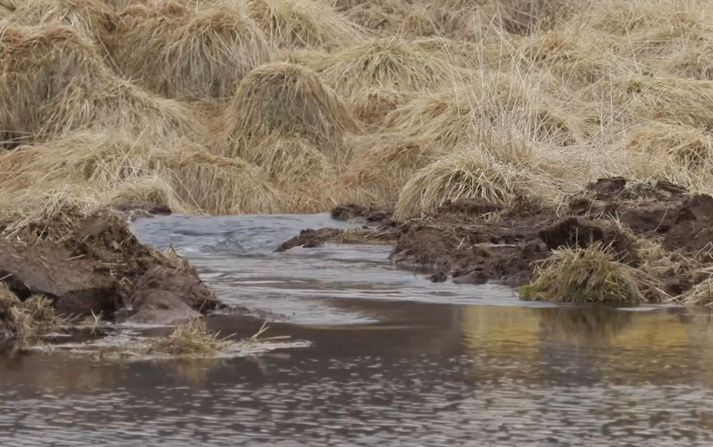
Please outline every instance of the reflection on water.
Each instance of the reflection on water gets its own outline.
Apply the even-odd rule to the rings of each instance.
[[[283,350],[251,358],[148,362],[103,361],[64,352],[0,357],[0,445],[96,445],[367,445],[710,445],[713,440],[713,325],[709,311],[671,308],[623,309],[589,307],[523,307],[502,289],[450,285],[443,290],[407,273],[395,271],[372,251],[337,247],[297,252],[281,258],[269,249],[276,240],[311,224],[296,218],[253,218],[247,227],[239,218],[193,223],[173,220],[144,222],[144,235],[159,235],[192,257],[229,298],[237,301],[249,293],[262,308],[280,313],[270,332],[313,342],[309,348]],[[215,316],[209,324],[224,333],[251,334],[258,328],[233,316]],[[259,243],[243,235],[253,226],[261,226]],[[280,312],[281,297],[294,309],[293,313]],[[264,266],[263,272],[244,257]],[[276,227],[280,237],[265,230]]]

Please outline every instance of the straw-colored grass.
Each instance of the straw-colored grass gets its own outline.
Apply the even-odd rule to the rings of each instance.
[[[396,37],[387,37],[368,40],[343,49],[315,62],[314,67],[326,81],[338,91],[348,97],[363,93],[366,88],[388,88],[406,91],[420,91],[442,87],[449,87],[462,82],[466,75],[465,71],[453,66],[446,52],[438,51],[416,42]]]
[[[242,80],[232,101],[229,105],[226,114],[230,138],[235,152],[240,153],[240,146],[259,144],[260,140],[273,135],[289,137],[301,137],[312,143],[321,151],[336,159],[343,156],[343,136],[345,132],[357,129],[357,124],[347,107],[339,96],[321,81],[316,73],[304,67],[287,63],[275,63],[261,66],[251,72]]]
[[[93,41],[103,48],[108,35],[115,25],[116,17],[102,0],[4,0],[8,7],[12,7],[12,14],[7,18],[15,24],[24,25],[40,25],[58,22],[71,28]]]
[[[506,203],[523,194],[553,203],[597,176],[624,175],[634,180],[669,179],[697,192],[713,192],[713,171],[709,162],[713,141],[713,78],[709,64],[713,51],[713,2],[697,0],[217,0],[0,0],[0,146],[23,149],[0,156],[0,170],[13,173],[0,179],[0,201],[23,211],[22,201],[63,195],[94,206],[135,200],[161,204],[185,212],[220,213],[322,211],[341,200],[392,205],[398,200],[403,217],[431,213],[445,199],[469,195]],[[509,135],[528,151],[515,158],[502,149],[514,146],[501,136],[495,144],[482,135]],[[84,131],[83,141],[71,140]]]
[[[686,305],[707,306],[713,306],[713,278],[709,278],[695,285],[690,289],[679,297],[676,300]]]
[[[166,97],[195,99],[204,98],[227,98],[234,93],[234,84],[252,69],[270,60],[271,48],[264,34],[238,4],[226,0],[190,9],[173,3],[161,3],[149,6],[129,9],[122,15],[112,41],[113,55],[123,75]]]
[[[58,25],[31,27],[0,24],[0,142],[19,143],[44,139],[75,129],[100,125],[122,129],[147,138],[164,139],[200,133],[200,126],[190,112],[179,104],[147,94],[131,84],[116,78],[103,63],[92,44],[69,28]]]
[[[8,333],[0,332],[0,336],[13,337],[25,342],[35,341],[42,336],[57,329],[65,323],[65,319],[57,315],[49,299],[39,295],[30,297],[24,301],[20,301],[17,297],[4,283],[0,283],[0,324]]]
[[[703,129],[709,131],[713,131],[713,110],[710,106],[713,101],[713,81],[675,78],[635,78],[624,83],[619,88],[620,101],[622,102],[624,110],[628,110],[634,119],[645,118],[676,124],[683,124]]]
[[[357,26],[339,14],[325,0],[247,0],[247,9],[249,14],[276,45],[287,48],[303,47],[320,48],[336,48],[353,43],[363,37],[363,31]]]
[[[630,267],[615,260],[611,252],[601,245],[596,244],[586,248],[563,248],[555,250],[549,258],[537,265],[530,284],[519,289],[520,297],[527,300],[585,303],[639,304],[647,301],[643,291],[646,286],[640,273]]]
[[[13,171],[13,176],[0,178],[0,192],[15,195],[29,189],[42,188],[43,192],[62,191],[67,184],[76,185],[78,197],[87,200],[112,204],[131,202],[144,202],[168,206],[176,211],[188,211],[216,214],[230,214],[274,212],[279,205],[278,196],[267,176],[259,167],[238,158],[227,158],[212,154],[200,145],[175,140],[166,145],[155,144],[133,138],[130,134],[105,130],[101,132],[94,130],[70,134],[43,144],[18,148],[16,151],[0,155],[0,167]]]
[[[674,161],[676,169],[693,169],[707,167],[713,158],[713,135],[699,128],[683,124],[671,124],[654,121],[632,128],[625,137],[622,150],[626,150],[644,153],[656,158]]]
[[[218,334],[208,329],[204,320],[196,319],[177,325],[170,335],[163,337],[158,337],[152,340],[147,352],[149,354],[155,354],[176,356],[189,355],[208,355],[217,353],[229,347],[232,342],[226,339],[220,338]]]
[[[420,170],[405,184],[400,193],[396,207],[395,218],[402,219],[426,215],[433,212],[447,201],[452,201],[462,198],[479,198],[492,203],[507,204],[521,197],[545,197],[546,189],[550,187],[551,180],[543,173],[538,173],[535,164],[539,163],[532,148],[525,142],[511,135],[491,135],[477,139],[472,146],[457,150],[438,159]]]
[[[398,200],[398,196],[401,189],[418,171],[436,160],[448,151],[442,146],[435,145],[428,138],[406,137],[398,133],[379,133],[371,135],[366,135],[355,138],[350,142],[354,149],[354,159],[348,168],[344,179],[347,186],[358,190],[367,195],[370,202],[378,202],[386,206],[392,206]]]

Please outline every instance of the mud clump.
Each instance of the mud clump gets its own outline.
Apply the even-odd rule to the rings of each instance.
[[[708,249],[713,249],[713,197],[706,195],[696,195],[686,199],[675,211],[673,221],[670,225],[663,241],[664,247],[670,250],[674,250],[679,249],[690,252],[698,252]]]
[[[336,206],[331,212],[331,217],[336,220],[341,221],[361,221],[370,224],[389,224],[393,222],[392,217],[393,213],[391,211],[372,207],[366,207],[354,204]]]
[[[318,230],[310,229],[302,230],[299,235],[281,244],[276,250],[278,252],[283,252],[298,247],[310,248],[322,246],[326,242],[330,242],[337,241],[339,236],[344,232],[342,230],[331,228],[316,229]]]
[[[58,312],[68,315],[100,314],[109,318],[125,315],[136,315],[143,321],[165,321],[177,318],[166,318],[166,314],[189,318],[219,306],[219,301],[202,282],[195,271],[186,261],[174,254],[164,254],[141,244],[130,231],[125,220],[113,211],[101,210],[87,215],[69,207],[41,218],[18,224],[5,224],[0,243],[0,283],[22,302],[36,295],[47,297]]]

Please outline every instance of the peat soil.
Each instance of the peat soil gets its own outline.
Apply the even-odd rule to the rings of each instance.
[[[393,246],[390,257],[393,263],[402,267],[425,269],[433,282],[451,279],[455,282],[477,284],[494,280],[516,288],[529,282],[537,262],[548,258],[554,249],[565,247],[586,247],[595,243],[609,247],[614,257],[621,262],[640,269],[659,283],[663,292],[670,296],[677,296],[704,279],[699,272],[702,265],[713,262],[713,196],[688,193],[685,189],[665,181],[654,183],[631,183],[623,178],[607,178],[588,185],[586,189],[570,197],[559,209],[543,206],[532,200],[519,200],[507,207],[477,199],[462,199],[444,205],[433,215],[402,222],[394,221],[390,212],[351,205],[337,207],[332,214],[337,219],[359,219],[365,224],[360,230],[344,230],[328,228],[303,230],[299,236],[285,242],[278,250],[282,251],[297,247],[313,247],[326,243],[387,243]]]
[[[87,215],[69,205],[50,216],[22,224],[12,222],[0,223],[0,283],[3,293],[12,295],[0,303],[0,334],[11,335],[14,328],[8,304],[15,298],[23,301],[37,294],[50,298],[58,313],[70,316],[99,315],[107,319],[124,320],[141,323],[166,323],[193,318],[222,305],[190,265],[175,253],[163,253],[142,245],[130,231],[126,220],[131,214],[105,209]]]

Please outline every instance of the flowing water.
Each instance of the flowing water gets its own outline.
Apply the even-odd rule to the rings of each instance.
[[[388,261],[388,246],[330,246],[274,254],[277,244],[308,227],[346,226],[321,215],[310,216],[164,217],[138,221],[134,228],[143,241],[165,248],[172,246],[189,258],[225,303],[247,307],[270,321],[270,335],[284,335],[310,344],[232,359],[145,361],[104,360],[64,350],[0,357],[0,445],[165,445],[176,446],[211,445],[319,446],[323,445],[406,446],[470,445],[711,445],[713,441],[713,324],[708,310],[665,307],[614,308],[534,305],[522,303],[505,287],[432,284],[417,274],[393,268]],[[226,334],[251,335],[259,326],[235,315],[212,316],[210,325]]]

